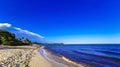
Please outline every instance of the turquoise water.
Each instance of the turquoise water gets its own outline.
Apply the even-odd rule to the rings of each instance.
[[[78,44],[80,45],[76,44],[78,45],[74,44],[70,45],[66,44],[68,45],[49,45],[45,46],[45,48],[51,51],[60,55],[62,55],[73,61],[78,63],[80,62],[92,65],[95,65],[99,67],[120,67],[120,46],[119,44],[115,45],[117,44]]]

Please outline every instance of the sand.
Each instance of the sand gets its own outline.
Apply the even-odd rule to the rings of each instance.
[[[44,56],[38,52],[38,46],[37,48],[32,46],[0,46],[0,67],[66,67],[64,66],[63,65],[56,62],[47,58],[44,57],[46,56]]]
[[[6,46],[8,47],[4,46],[0,46],[0,67],[69,67],[61,63],[59,63],[54,60],[55,58],[55,56],[51,55],[49,55],[50,54],[44,51],[46,50],[40,49],[41,50],[42,50],[44,54],[38,52],[39,48],[38,50],[38,47],[28,46],[13,46],[15,47],[11,46]],[[47,57],[48,55],[50,56],[53,58],[49,58]],[[82,67],[81,65],[80,67]]]
[[[31,67],[67,67],[64,65],[59,63],[44,57],[44,56],[39,53],[38,50],[35,50],[34,53],[34,55],[31,59],[29,65]]]
[[[52,67],[52,64],[49,62],[41,55],[40,54],[36,49],[34,52],[34,55],[31,59],[29,65],[31,67]]]
[[[34,49],[0,49],[0,67],[27,67],[29,63],[29,59],[31,59]]]

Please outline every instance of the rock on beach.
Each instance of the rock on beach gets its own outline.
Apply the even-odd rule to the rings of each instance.
[[[34,53],[33,54],[34,49],[0,49],[0,67],[30,67],[28,65],[30,60]]]

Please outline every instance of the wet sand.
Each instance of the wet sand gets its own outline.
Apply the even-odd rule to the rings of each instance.
[[[40,54],[36,49],[34,52],[34,55],[31,59],[29,65],[31,67],[52,67],[52,64],[46,60],[45,59],[41,54],[40,56]]]
[[[43,48],[42,51],[44,52],[42,52],[44,56],[52,65],[52,67],[90,67],[88,66],[87,65],[82,63],[78,64],[63,56],[52,52],[48,50]],[[39,50],[39,52],[40,52],[40,51]]]
[[[66,66],[55,61],[50,59],[38,52],[38,50],[35,50],[34,53],[34,55],[31,59],[29,65],[31,67],[66,67]]]

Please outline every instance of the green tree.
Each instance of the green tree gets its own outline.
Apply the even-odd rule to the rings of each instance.
[[[27,38],[25,39],[24,37],[20,38],[16,38],[15,36],[16,35],[5,30],[1,30],[0,28],[0,45],[9,45],[13,46],[20,45],[30,45],[31,43],[31,41]]]
[[[0,40],[0,46],[2,43],[1,38]]]

